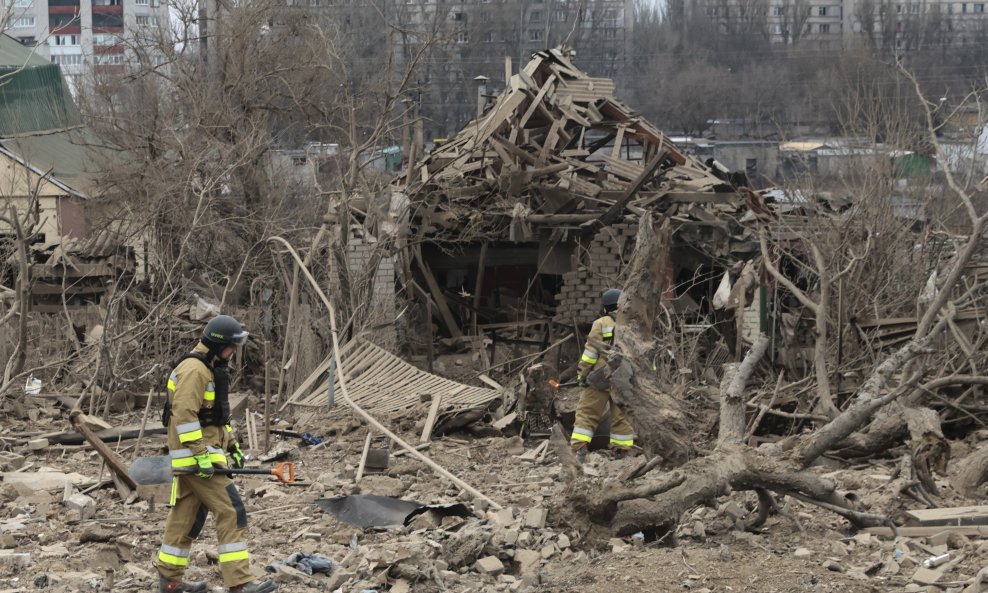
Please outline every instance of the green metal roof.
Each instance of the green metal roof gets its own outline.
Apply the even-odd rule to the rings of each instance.
[[[14,154],[41,174],[46,174],[82,194],[90,196],[97,192],[101,168],[125,156],[119,148],[105,144],[85,125],[58,67],[7,35],[0,34],[0,146]]]
[[[0,67],[9,66],[44,66],[52,64],[47,59],[39,55],[30,48],[25,46],[15,39],[5,34],[0,34]]]
[[[64,129],[80,125],[82,120],[78,109],[74,103],[59,68],[9,36],[0,34],[0,137],[50,130]]]
[[[80,127],[71,130],[12,138],[0,139],[0,145],[15,154],[43,174],[50,172],[51,177],[88,196],[97,193],[101,170],[122,157],[120,149],[102,143],[88,128]]]

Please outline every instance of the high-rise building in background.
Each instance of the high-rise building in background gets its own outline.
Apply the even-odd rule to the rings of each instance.
[[[682,4],[687,20],[705,17],[723,33],[742,33],[762,36],[776,43],[794,44],[804,42],[832,43],[855,39],[865,39],[879,46],[906,50],[931,45],[960,45],[972,43],[988,30],[988,2],[960,2],[949,0],[685,0]]]
[[[36,46],[37,53],[59,65],[71,88],[75,92],[85,75],[123,71],[126,65],[136,59],[133,47],[159,38],[158,33],[168,26],[169,11],[165,0],[0,0],[4,9],[0,14],[9,14],[4,31],[27,46]]]

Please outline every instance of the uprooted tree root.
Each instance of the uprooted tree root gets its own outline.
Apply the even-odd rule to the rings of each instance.
[[[889,515],[861,510],[853,493],[840,493],[835,482],[806,470],[819,457],[847,442],[848,437],[870,424],[876,412],[914,388],[920,374],[898,383],[892,379],[912,361],[929,350],[931,341],[942,332],[952,317],[952,308],[946,307],[941,319],[884,359],[861,386],[845,410],[816,431],[757,448],[745,445],[744,389],[766,351],[769,339],[760,335],[740,365],[731,368],[723,384],[717,446],[710,454],[690,460],[689,435],[679,403],[666,395],[642,361],[648,360],[654,314],[649,305],[660,301],[656,291],[664,277],[663,250],[668,249],[670,232],[667,221],[656,232],[648,215],[641,222],[630,278],[618,314],[619,342],[607,358],[611,373],[611,395],[643,439],[642,446],[653,459],[627,473],[626,479],[640,479],[640,483],[622,486],[600,484],[598,479],[583,476],[558,429],[554,438],[556,451],[563,463],[570,487],[557,509],[557,520],[574,527],[585,526],[584,532],[592,541],[644,532],[649,540],[670,538],[684,512],[695,506],[712,504],[716,499],[736,491],[754,491],[759,497],[758,515],[747,525],[752,529],[765,521],[775,504],[772,492],[843,516],[855,528],[892,525]],[[921,500],[935,494],[930,471],[942,468],[949,451],[935,416],[918,410],[905,421],[910,435],[910,465],[903,467],[906,480],[902,487]],[[649,477],[648,471],[658,466],[658,456],[676,468],[658,477]]]

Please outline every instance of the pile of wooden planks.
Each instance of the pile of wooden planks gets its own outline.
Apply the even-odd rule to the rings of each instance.
[[[510,234],[510,240],[530,241],[537,226],[570,226],[597,221],[605,225],[615,221],[626,210],[640,215],[646,209],[684,208],[702,204],[704,208],[734,212],[743,204],[737,193],[706,165],[676,148],[661,132],[614,97],[615,86],[612,80],[591,77],[575,67],[560,49],[538,52],[524,69],[510,78],[508,87],[485,114],[465,126],[456,136],[411,166],[392,188],[406,197],[412,207],[412,227],[436,240],[470,240],[480,234]]]

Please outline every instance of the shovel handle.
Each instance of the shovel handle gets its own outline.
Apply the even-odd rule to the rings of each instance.
[[[557,391],[563,388],[573,387],[578,385],[578,381],[572,381],[564,383],[560,383],[555,380],[549,380],[548,383],[553,389]]]
[[[271,469],[257,468],[243,468],[239,469],[233,468],[214,468],[214,473],[224,475],[271,475],[277,478],[279,482],[288,484],[294,482],[295,478],[295,467],[294,463],[288,462],[280,462],[276,467]]]

